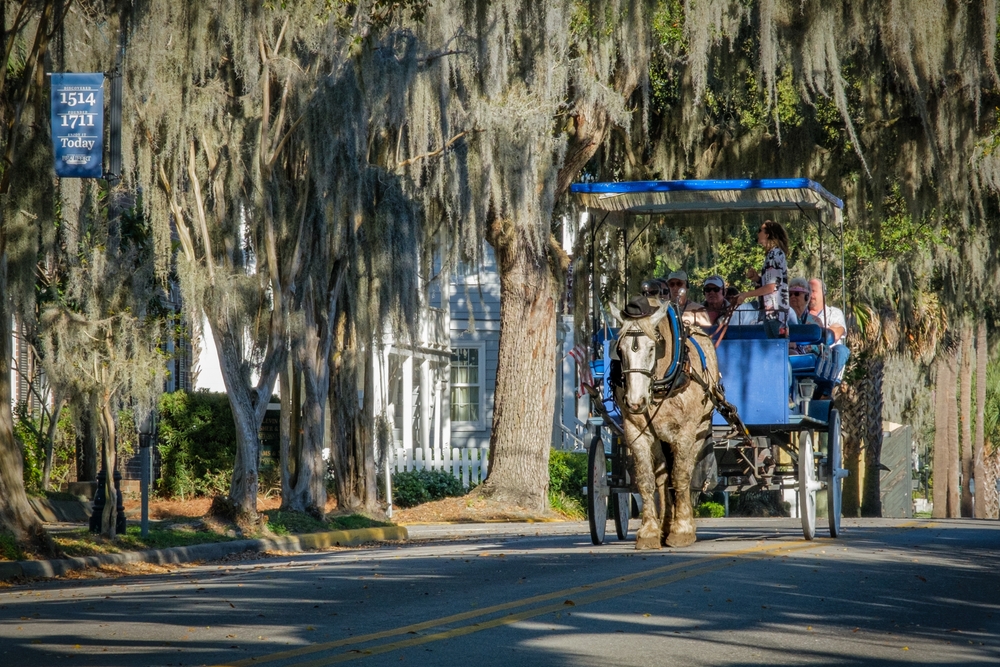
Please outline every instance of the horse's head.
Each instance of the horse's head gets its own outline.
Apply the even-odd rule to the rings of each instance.
[[[620,406],[626,413],[644,413],[648,408],[651,400],[653,380],[659,379],[657,373],[659,362],[672,353],[673,341],[667,341],[660,331],[659,325],[667,315],[671,307],[669,303],[664,302],[658,309],[648,316],[636,318],[625,317],[615,306],[610,306],[611,313],[622,325],[616,344],[616,350],[621,363],[625,388],[624,405]]]

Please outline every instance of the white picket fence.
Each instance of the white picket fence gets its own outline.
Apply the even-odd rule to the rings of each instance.
[[[413,449],[395,448],[393,451],[392,470],[399,472],[418,470],[449,470],[457,478],[461,480],[464,487],[469,488],[470,484],[479,484],[486,478],[488,471],[487,451],[477,448],[454,448],[443,450],[428,449],[429,456],[425,459],[424,450],[417,448]]]

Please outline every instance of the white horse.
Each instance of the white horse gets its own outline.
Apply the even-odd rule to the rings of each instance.
[[[650,299],[649,306],[659,306],[652,314],[642,317],[625,316],[612,305],[611,312],[622,324],[616,344],[622,367],[623,386],[615,389],[615,398],[622,412],[626,442],[634,463],[634,477],[643,502],[641,525],[637,534],[636,549],[657,549],[662,546],[683,547],[696,542],[696,530],[689,489],[693,470],[705,442],[710,434],[713,405],[711,394],[718,386],[720,377],[715,349],[709,337],[699,329],[689,334],[670,304]],[[654,497],[659,490],[659,503]]]

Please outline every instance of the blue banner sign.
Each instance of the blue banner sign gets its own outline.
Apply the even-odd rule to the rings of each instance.
[[[104,91],[104,73],[73,74],[69,73],[51,74],[51,121],[56,173],[59,177],[80,178],[102,178]]]

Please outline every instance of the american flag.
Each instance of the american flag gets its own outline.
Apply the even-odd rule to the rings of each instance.
[[[577,397],[582,397],[587,391],[587,387],[595,387],[589,360],[589,351],[587,347],[581,344],[579,344],[569,351],[569,355],[576,361],[578,373],[580,380],[580,385],[577,391]]]

